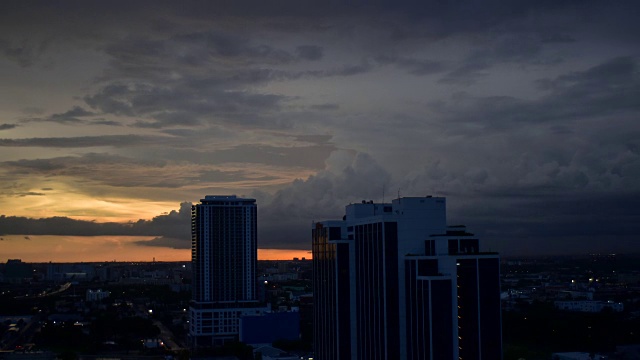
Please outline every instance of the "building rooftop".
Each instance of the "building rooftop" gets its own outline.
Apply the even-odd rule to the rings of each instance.
[[[228,203],[225,205],[233,205],[229,202],[235,202],[236,204],[243,203],[255,203],[257,200],[250,198],[241,198],[234,195],[206,195],[205,198],[200,200],[204,204],[217,204]]]

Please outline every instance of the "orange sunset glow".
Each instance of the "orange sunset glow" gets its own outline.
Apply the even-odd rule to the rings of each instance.
[[[79,236],[11,235],[2,237],[0,241],[0,262],[5,262],[9,259],[20,259],[26,262],[93,262],[126,261],[144,262],[157,261],[191,261],[191,254],[190,249],[176,249],[167,247],[139,245],[135,242],[148,240],[148,237],[138,236],[97,236],[87,237]],[[293,257],[311,259],[311,253],[307,250],[281,249],[258,249],[258,260],[289,260]]]

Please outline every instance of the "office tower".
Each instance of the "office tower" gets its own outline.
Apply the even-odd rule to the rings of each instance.
[[[238,340],[239,332],[239,320],[241,316],[262,314],[265,309],[258,307],[256,288],[257,244],[257,207],[254,199],[239,198],[235,196],[207,196],[192,208],[192,269],[193,273],[192,292],[192,300],[190,304],[190,339],[193,347],[204,347],[220,345],[229,340]]]
[[[315,359],[381,359],[392,360],[401,359],[494,360],[502,358],[499,270],[499,256],[495,253],[481,252],[478,239],[463,226],[448,226],[446,219],[446,202],[443,197],[402,197],[389,203],[364,202],[346,206],[344,219],[314,223],[312,231],[314,305],[314,341]]]

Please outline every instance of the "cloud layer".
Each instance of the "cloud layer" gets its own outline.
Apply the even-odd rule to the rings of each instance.
[[[203,3],[154,1],[93,3],[71,2],[52,7],[47,1],[0,5],[0,127],[0,234],[141,235],[155,237],[144,245],[188,248],[188,205],[208,194],[236,194],[258,198],[261,247],[308,249],[310,222],[341,217],[346,204],[364,199],[379,201],[401,196],[447,195],[451,223],[467,223],[493,248],[512,254],[639,250],[634,240],[640,218],[635,208],[640,190],[640,47],[634,35],[640,32],[636,2],[567,1],[405,2],[383,5],[357,4],[309,4],[296,1]]]

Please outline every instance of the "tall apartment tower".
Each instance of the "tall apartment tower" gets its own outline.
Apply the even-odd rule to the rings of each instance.
[[[365,359],[395,360],[400,359],[491,360],[502,359],[499,258],[496,253],[481,252],[478,239],[463,226],[447,226],[445,197],[402,197],[389,203],[364,202],[348,205],[343,220],[318,222],[313,225],[312,234],[314,307],[314,359],[326,360]]]
[[[207,195],[200,203],[192,206],[191,226],[192,230],[192,269],[193,273],[192,298],[190,305],[190,339],[193,347],[206,347],[220,345],[229,340],[238,340],[239,332],[239,320],[241,316],[261,314],[265,309],[258,307],[256,288],[257,244],[257,206],[254,199],[239,198],[234,195],[228,196],[213,196]]]

